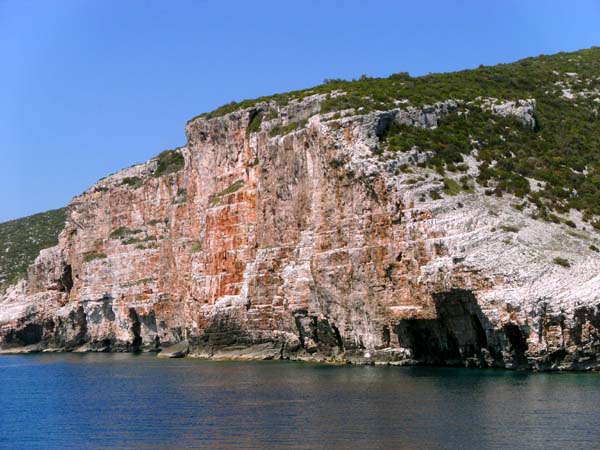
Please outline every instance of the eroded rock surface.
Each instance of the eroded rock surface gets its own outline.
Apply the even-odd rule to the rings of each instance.
[[[588,231],[571,232],[565,225],[541,222],[512,207],[512,198],[486,196],[479,188],[453,196],[442,194],[442,177],[419,165],[431,156],[426,152],[389,153],[381,146],[381,137],[392,123],[435,128],[440,117],[456,109],[456,102],[337,118],[319,114],[319,95],[283,107],[268,103],[208,120],[198,118],[187,124],[187,145],[179,150],[186,162],[183,169],[156,177],[157,159],[107,177],[71,202],[59,245],[43,251],[29,270],[27,278],[0,296],[0,346],[4,352],[65,350],[120,351],[157,350],[188,340],[191,355],[216,358],[289,359],[362,363],[415,364],[419,363],[538,369],[595,369],[600,351],[600,257],[589,248],[595,237]],[[515,114],[525,125],[534,126],[534,99],[490,106],[498,115]],[[284,135],[273,131],[297,121],[301,125]],[[256,132],[247,129],[258,113],[264,116]],[[553,263],[557,257],[569,260],[570,268]],[[413,166],[413,174],[399,169]]]

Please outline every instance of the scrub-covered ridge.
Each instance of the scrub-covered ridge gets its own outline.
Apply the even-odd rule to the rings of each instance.
[[[13,284],[25,275],[28,268],[34,261],[41,249],[52,247],[58,243],[58,235],[65,225],[66,213],[64,208],[49,211],[19,219],[0,223],[0,292],[4,291],[8,285]]]

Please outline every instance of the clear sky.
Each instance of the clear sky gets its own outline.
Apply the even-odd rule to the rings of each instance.
[[[307,87],[321,83],[324,78],[355,78],[361,75],[384,76],[403,70],[415,75],[508,62],[526,57],[600,45],[600,0],[544,0],[450,1],[446,0],[410,1],[243,1],[41,0],[0,0],[0,221],[6,220],[66,205],[71,197],[81,192],[103,176],[185,143],[184,127],[187,119],[228,102]]]

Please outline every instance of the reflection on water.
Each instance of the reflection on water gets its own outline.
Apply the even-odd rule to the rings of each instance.
[[[211,362],[192,360],[161,360],[149,355],[109,354],[0,356],[0,448],[183,448],[188,447],[234,449],[273,448],[313,449],[326,448],[350,449],[431,448],[593,448],[600,442],[600,376],[593,374],[534,374],[503,371],[429,368],[331,366],[280,362]]]

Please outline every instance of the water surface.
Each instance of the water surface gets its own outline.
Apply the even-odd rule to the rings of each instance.
[[[332,366],[285,362],[211,362],[195,360],[160,360],[151,355],[109,354],[40,354],[0,357],[0,449],[115,448],[319,449],[324,448],[345,449],[540,448],[600,448],[600,374],[537,374],[489,370],[344,366]]]

